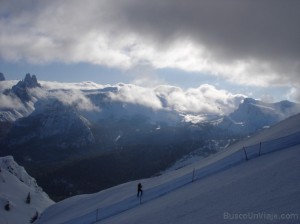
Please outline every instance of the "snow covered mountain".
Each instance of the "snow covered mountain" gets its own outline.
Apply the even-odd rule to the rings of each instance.
[[[19,81],[17,84],[12,87],[11,92],[21,99],[24,103],[24,101],[27,102],[31,100],[31,95],[29,91],[29,89],[40,87],[39,88],[42,86],[37,82],[37,79],[35,75],[31,75],[28,73],[27,73],[24,80]]]
[[[0,95],[3,105],[0,105],[0,122],[13,122],[22,117],[27,116],[34,110],[34,104],[37,99],[31,95],[31,90],[35,88],[40,88],[41,86],[37,81],[37,79],[35,75],[26,74],[25,79],[20,81],[9,89],[4,89]]]
[[[35,179],[28,175],[24,168],[18,165],[10,155],[5,157],[0,157],[0,223],[3,224],[20,224],[29,223],[32,218],[38,213],[40,215],[43,210],[54,203],[48,196],[37,184]]]
[[[73,84],[55,83],[50,84],[42,81],[43,85],[38,82],[35,75],[26,74],[25,78],[8,89],[0,86],[2,102],[0,106],[0,121],[14,121],[19,118],[26,117],[36,109],[34,104],[40,100],[44,101],[48,98],[54,98],[66,105],[73,107],[83,116],[91,122],[96,123],[102,120],[113,120],[130,119],[139,116],[153,123],[165,123],[173,126],[182,123],[191,123],[195,124],[208,121],[215,121],[224,117],[224,121],[220,123],[223,128],[233,129],[241,127],[245,131],[252,132],[265,126],[271,125],[290,116],[299,112],[300,108],[298,104],[287,101],[275,103],[267,103],[238,95],[225,100],[215,99],[211,99],[215,102],[210,102],[211,106],[200,102],[206,100],[200,91],[208,92],[207,85],[198,89],[199,93],[195,90],[184,93],[179,88],[168,86],[160,86],[153,89],[149,89],[129,84],[120,83],[113,86],[103,86],[92,83]],[[184,102],[190,100],[192,102]],[[176,101],[176,98],[181,99]]]
[[[237,109],[227,116],[223,118],[223,121],[218,126],[222,128],[233,132],[250,134],[262,129],[273,125],[295,114],[299,113],[300,109],[300,105],[287,101],[283,101],[275,103],[267,103],[257,100],[249,98],[245,98],[242,102]]]
[[[242,222],[249,223],[280,223],[284,221],[288,223],[298,223],[300,219],[300,209],[299,205],[300,195],[300,181],[299,177],[300,167],[300,125],[300,113],[252,137],[239,142],[216,154],[184,168],[151,178],[129,182],[94,194],[75,196],[60,202],[46,209],[38,223],[49,224],[70,223],[74,224],[95,223],[150,223],[236,223]],[[142,199],[142,205],[136,195],[136,186],[138,182],[142,182],[144,187],[144,195]]]
[[[1,92],[0,117],[0,156],[13,155],[16,160],[33,174],[43,188],[57,201],[73,195],[93,192],[133,180],[158,175],[182,158],[193,158],[188,162],[176,163],[169,171],[159,177],[143,181],[151,193],[148,199],[155,199],[161,192],[168,193],[172,184],[172,191],[190,179],[192,167],[180,168],[189,164],[197,156],[202,158],[196,163],[200,173],[196,172],[197,179],[204,173],[216,170],[212,162],[206,169],[201,161],[211,161],[204,158],[212,154],[223,158],[232,165],[230,160],[241,162],[240,158],[234,158],[237,154],[244,156],[243,146],[252,145],[288,134],[298,120],[294,120],[287,130],[279,129],[281,133],[269,134],[272,138],[264,137],[260,139],[254,136],[249,143],[234,149],[230,148],[220,151],[238,139],[264,130],[270,133],[275,128],[265,129],[300,111],[299,104],[286,101],[275,103],[266,103],[241,96],[230,96],[225,100],[206,99],[202,94],[210,91],[208,86],[200,87],[196,90],[184,92],[178,88],[165,86],[149,89],[127,84],[118,84],[114,86],[103,86],[92,83],[73,84],[38,82],[36,77],[28,74],[21,82],[4,81],[0,83]],[[87,209],[79,207],[73,210],[73,204],[58,204],[58,207],[70,206],[70,213],[66,212],[62,218],[59,214],[57,220],[75,220],[80,223],[81,218],[92,217],[88,212],[94,213],[99,206],[105,209],[105,218],[116,214],[130,203],[135,206],[135,197],[127,198],[122,185],[99,193],[100,198],[92,196],[92,205],[84,196],[79,197],[88,205]],[[136,182],[125,184],[125,192],[133,192]],[[216,161],[218,167],[224,169],[224,160]],[[119,199],[109,199],[113,191]],[[272,142],[270,148],[279,143]],[[234,154],[221,154],[228,151]],[[11,88],[4,88],[8,83]],[[73,214],[80,216],[78,220]],[[104,218],[101,213],[98,218]],[[206,105],[203,101],[210,101]],[[98,202],[103,200],[104,205]],[[80,212],[86,210],[85,214]],[[115,193],[120,189],[120,193]]]
[[[173,163],[181,159],[190,158],[194,159],[196,155],[202,158],[214,153],[225,147],[230,143],[276,123],[285,118],[300,111],[299,104],[286,101],[273,104],[267,104],[257,100],[247,98],[242,101],[246,96],[227,94],[208,85],[185,91],[177,87],[167,86],[161,86],[154,88],[146,88],[130,84],[102,85],[90,82],[80,83],[62,83],[37,81],[36,76],[27,74],[24,80],[18,81],[0,81],[1,98],[0,111],[0,156],[13,155],[17,162],[33,173],[40,184],[54,199],[60,200],[70,195],[94,192],[129,180],[156,175],[172,166],[176,169],[181,166]],[[107,170],[114,174],[115,178],[108,175]],[[94,173],[95,166],[99,173]],[[53,169],[47,169],[50,164]],[[118,172],[124,169],[128,172]],[[139,163],[135,162],[139,157]]]
[[[89,127],[91,124],[72,107],[64,104],[56,99],[49,98],[51,99],[39,100],[35,105],[35,110],[28,117],[19,119],[14,125],[8,138],[10,142],[7,144],[12,145],[17,145],[26,144],[30,142],[42,142],[49,141],[50,146],[56,146],[60,148],[77,147],[81,147],[94,143],[94,137]]]

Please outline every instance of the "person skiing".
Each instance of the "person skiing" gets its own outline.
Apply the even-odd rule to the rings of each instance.
[[[142,188],[142,184],[140,183],[138,183],[137,190],[137,197],[142,197],[143,192]]]

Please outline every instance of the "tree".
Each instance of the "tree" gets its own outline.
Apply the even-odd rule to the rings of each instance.
[[[10,203],[7,199],[7,202],[5,206],[4,207],[6,211],[9,211],[10,209]]]
[[[39,214],[38,214],[37,210],[35,214],[32,218],[31,217],[30,223],[34,223],[37,219]]]
[[[31,197],[30,192],[29,192],[26,199],[26,203],[29,204],[30,204],[31,200]]]

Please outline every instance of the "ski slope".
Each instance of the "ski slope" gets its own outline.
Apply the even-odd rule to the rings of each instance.
[[[299,178],[300,170],[300,115],[296,115],[252,137],[231,146],[227,149],[194,164],[172,172],[156,177],[127,183],[93,194],[76,196],[60,202],[46,209],[38,223],[48,224],[53,223],[70,223],[74,224],[95,223],[224,223],[238,222],[241,220],[224,219],[224,214],[257,214],[259,211],[261,216],[271,213],[277,215],[288,214],[300,214],[300,182]],[[142,182],[144,189],[144,194],[141,205],[136,196],[136,187],[138,182]],[[247,218],[244,223],[266,223],[266,217],[254,220]],[[258,142],[262,142],[261,156],[258,157]],[[246,147],[246,151],[250,160],[246,161],[243,147]],[[281,223],[282,219],[273,219],[271,223]],[[297,220],[287,220],[292,223]]]
[[[206,223],[210,224],[221,223],[299,223],[300,207],[300,183],[299,179],[300,161],[299,154],[300,148],[298,146],[277,152],[256,159],[216,174],[199,181],[194,182],[155,200],[109,218],[97,223],[108,224],[119,223],[126,224],[141,223],[145,224],[160,223],[185,224]],[[229,213],[231,218],[235,214],[242,214],[241,218],[233,219],[227,218]],[[275,220],[274,216],[276,215],[280,217],[283,213],[289,220],[282,218]],[[262,218],[250,218],[256,215],[260,215]],[[298,216],[294,218],[290,217],[294,214]],[[248,217],[244,215],[250,213]],[[267,217],[270,213],[271,217]]]

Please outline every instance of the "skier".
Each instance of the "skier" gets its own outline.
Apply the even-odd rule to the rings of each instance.
[[[142,185],[140,182],[137,187],[137,197],[142,197],[143,194]]]

